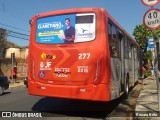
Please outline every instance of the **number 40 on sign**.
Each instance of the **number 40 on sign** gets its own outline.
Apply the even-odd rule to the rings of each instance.
[[[154,8],[152,8],[148,10],[145,14],[143,18],[143,22],[145,27],[151,30],[155,30],[159,28],[160,28],[160,9]]]

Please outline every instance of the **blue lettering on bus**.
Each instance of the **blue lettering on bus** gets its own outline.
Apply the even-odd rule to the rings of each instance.
[[[40,24],[38,25],[38,29],[41,29],[48,28],[46,29],[51,28],[59,29],[63,27],[63,24],[59,22],[55,22],[51,23],[46,23]]]

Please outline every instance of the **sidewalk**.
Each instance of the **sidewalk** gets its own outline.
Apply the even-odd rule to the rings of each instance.
[[[16,82],[11,82],[9,85],[9,89],[18,87],[23,86],[25,86],[23,80],[16,80]]]
[[[149,78],[144,79],[142,83],[142,88],[139,95],[136,105],[135,112],[135,117],[140,117],[151,118],[151,120],[156,120],[160,119],[160,113],[158,111],[158,98],[157,83],[156,78],[152,77],[147,77]]]

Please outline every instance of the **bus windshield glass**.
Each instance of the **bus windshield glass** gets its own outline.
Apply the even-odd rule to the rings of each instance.
[[[40,18],[37,20],[36,27],[36,41],[37,43],[46,44],[58,44],[69,43],[84,42],[91,41],[95,39],[96,32],[95,29],[96,31],[95,25],[96,27],[96,17],[95,13],[81,13],[77,14],[66,14],[55,16],[51,16]]]

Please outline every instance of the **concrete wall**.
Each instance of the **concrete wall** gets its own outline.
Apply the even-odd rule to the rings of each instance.
[[[17,61],[17,76],[20,78],[28,77],[27,76],[28,64],[27,59],[25,59],[27,60],[21,59]]]
[[[17,77],[18,79],[22,79],[27,76],[27,72],[28,66],[27,59],[16,59],[16,61],[15,61],[17,65]],[[4,75],[9,77],[8,78],[10,77],[11,73],[12,66],[12,62],[11,59],[5,58],[4,59],[0,59],[0,75]]]
[[[29,58],[28,57],[28,48],[23,48],[21,49],[20,50],[20,58],[25,59]]]
[[[26,59],[28,58],[28,48],[9,48],[5,50],[5,58],[11,58],[11,53],[15,53],[15,58],[19,58]]]
[[[20,58],[20,49],[18,48],[9,48],[5,50],[5,58],[11,58],[11,53],[15,53],[15,58]]]
[[[22,79],[27,76],[27,71],[28,65],[27,60],[28,62],[28,48],[10,48],[6,49],[3,49],[3,52],[1,48],[0,51],[1,49],[0,56],[0,75],[4,75],[9,77],[8,78],[10,77],[11,73],[12,66],[11,53],[15,53],[14,66],[16,63],[17,67],[17,75],[18,79]]]

